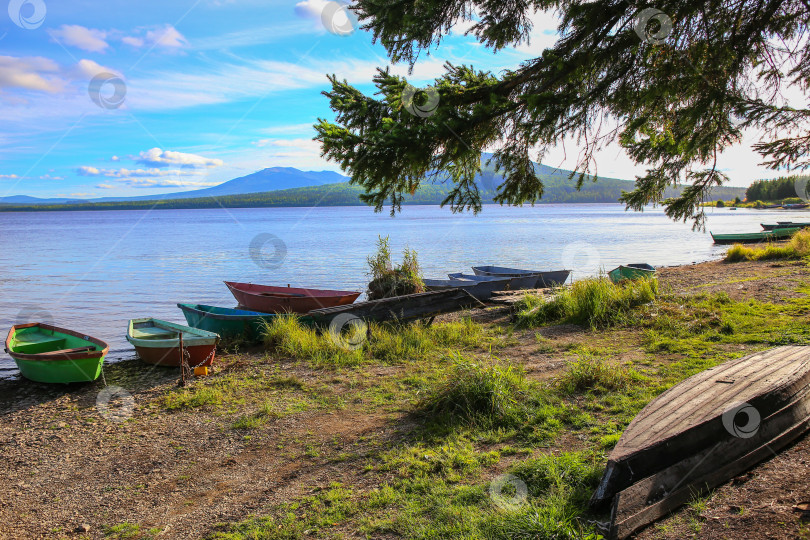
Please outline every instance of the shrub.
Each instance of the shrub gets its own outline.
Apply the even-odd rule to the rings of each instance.
[[[718,200],[716,203],[716,207],[719,208],[724,208],[725,206],[725,204],[723,200]]]
[[[604,276],[576,281],[568,288],[559,289],[551,300],[546,301],[530,294],[521,302],[517,304],[519,310],[516,317],[517,326],[530,327],[557,321],[569,322],[594,328],[620,324],[627,320],[633,308],[653,301],[658,293],[658,284],[656,279],[625,280],[618,284],[613,283]]]
[[[779,246],[770,244],[764,247],[747,247],[741,244],[735,244],[726,252],[725,262],[757,261],[762,260],[791,259],[801,259],[810,256],[810,229],[803,229],[796,232],[785,245]]]
[[[372,300],[422,292],[425,290],[417,257],[416,251],[405,248],[402,263],[397,267],[393,266],[388,237],[378,237],[377,253],[367,259],[370,270],[369,274],[371,278],[367,293],[368,299]]]

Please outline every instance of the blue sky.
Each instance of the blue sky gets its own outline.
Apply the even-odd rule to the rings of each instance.
[[[319,93],[328,88],[327,73],[335,73],[369,93],[375,67],[389,64],[383,47],[372,44],[371,35],[359,29],[343,36],[328,31],[321,16],[327,0],[284,1],[252,0],[94,1],[10,0],[8,14],[0,8],[0,196],[15,195],[93,197],[138,195],[203,188],[271,166],[292,166],[307,170],[340,169],[320,159],[311,126],[318,117],[332,118],[328,103]],[[521,60],[536,55],[555,40],[555,15],[538,13],[530,43],[494,54],[464,35],[461,23],[436,51],[421,60],[409,78],[414,85],[423,86],[442,73],[444,60],[496,71],[516,67]],[[746,185],[751,179],[773,175],[756,166],[757,159],[745,144],[724,155],[725,169],[734,176],[734,185]],[[627,178],[639,171],[616,146],[600,152],[599,174]],[[564,167],[572,165],[577,144],[570,142],[546,155],[545,164]],[[104,83],[93,100],[89,94],[93,78]],[[394,70],[406,75],[408,66],[398,65]],[[338,14],[336,32],[342,33]],[[126,95],[114,95],[125,88]]]

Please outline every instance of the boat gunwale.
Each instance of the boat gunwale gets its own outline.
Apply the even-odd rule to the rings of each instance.
[[[235,290],[247,295],[267,298],[264,294],[245,289],[239,286],[245,286],[266,288],[270,289],[281,289],[288,290],[290,294],[299,294],[303,297],[312,298],[330,298],[347,297],[353,295],[361,296],[362,291],[335,290],[303,288],[297,287],[284,287],[244,282],[223,281],[231,291]],[[326,293],[324,294],[306,294],[313,291],[319,293]],[[278,294],[284,294],[283,291],[279,290]],[[301,298],[296,296],[295,298]]]
[[[14,359],[34,361],[49,361],[80,360],[100,359],[107,355],[109,351],[109,345],[101,339],[97,338],[68,329],[59,327],[45,323],[34,322],[22,324],[13,325],[6,338],[5,345],[5,351]],[[57,332],[81,339],[81,340],[90,342],[97,346],[102,347],[102,350],[89,351],[72,353],[45,352],[41,353],[22,353],[14,352],[11,348],[11,341],[19,330],[33,327],[39,327],[53,332]]]
[[[201,304],[191,304],[177,303],[177,307],[183,311],[187,311],[199,314],[206,318],[210,319],[230,321],[237,321],[273,317],[277,315],[276,313],[266,313],[249,310],[242,310],[231,308],[222,308],[218,306],[213,306]],[[197,309],[197,306],[225,309],[232,309],[236,311],[242,312],[242,314],[222,314],[212,313],[208,311]]]

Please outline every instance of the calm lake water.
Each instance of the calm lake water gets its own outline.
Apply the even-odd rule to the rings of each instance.
[[[321,288],[362,290],[367,282],[366,257],[374,251],[378,235],[388,235],[397,260],[406,244],[417,251],[426,277],[446,277],[447,272],[469,271],[472,265],[491,264],[539,269],[572,268],[574,279],[628,262],[648,262],[657,266],[686,264],[718,257],[726,249],[714,246],[708,233],[693,232],[689,224],[671,222],[658,207],[641,213],[625,212],[623,205],[567,204],[517,208],[486,206],[480,215],[456,215],[437,207],[406,207],[395,219],[365,207],[17,213],[0,213],[0,333],[4,336],[12,323],[42,320],[86,332],[110,343],[110,361],[133,358],[135,353],[124,338],[129,318],[149,316],[184,323],[177,302],[192,302],[234,307],[236,303],[222,281],[229,280]],[[805,212],[710,209],[707,228],[717,232],[758,231],[760,222],[807,220]],[[14,361],[0,353],[0,377],[16,377]]]

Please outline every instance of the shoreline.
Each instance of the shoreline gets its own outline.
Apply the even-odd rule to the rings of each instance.
[[[492,356],[521,370],[530,383],[556,396],[556,385],[578,358],[595,358],[645,374],[644,394],[631,387],[603,393],[559,394],[564,406],[555,422],[537,424],[536,415],[523,431],[491,432],[480,426],[450,425],[430,436],[420,409],[422,397],[451,372],[455,361],[439,348],[414,357],[393,356],[356,365],[328,365],[259,348],[223,354],[217,358],[215,375],[196,380],[190,389],[178,389],[176,369],[153,370],[136,360],[105,365],[106,383],[126,389],[136,406],[122,422],[103,416],[96,405],[104,381],[65,389],[46,387],[43,393],[20,392],[43,386],[25,381],[2,381],[0,452],[5,463],[0,490],[0,537],[125,538],[198,538],[235,533],[227,523],[260,530],[249,522],[249,515],[272,516],[274,526],[297,527],[283,520],[285,504],[298,501],[297,521],[327,536],[360,537],[362,527],[373,537],[404,534],[397,516],[408,516],[408,523],[443,522],[440,516],[422,513],[433,494],[410,500],[405,489],[417,478],[454,508],[498,516],[484,490],[493,478],[547,456],[587,455],[602,467],[605,451],[644,400],[661,392],[659,386],[729,358],[768,348],[778,332],[802,340],[807,319],[794,304],[808,299],[804,283],[810,283],[810,268],[797,261],[726,263],[716,260],[659,269],[662,311],[677,316],[676,305],[703,314],[705,299],[726,295],[730,303],[715,315],[699,315],[695,327],[721,339],[708,341],[689,326],[670,336],[656,327],[620,326],[595,331],[561,323],[524,330],[508,330],[510,307],[493,307],[468,313],[481,334],[463,335],[448,350],[482,361]],[[745,483],[723,486],[697,513],[689,506],[638,534],[638,538],[683,538],[699,524],[702,538],[717,538],[745,530],[778,538],[794,538],[798,517],[781,503],[774,514],[732,512],[728,506],[766,504],[774,489],[748,492],[763,478],[783,475],[790,494],[793,461],[809,444],[806,438],[754,471]],[[459,316],[445,316],[426,332],[461,333]],[[484,486],[483,498],[459,502],[454,494],[465,486]],[[733,324],[734,334],[717,334],[712,316]],[[752,301],[768,312],[763,319],[746,306]],[[339,515],[324,509],[322,496],[329,498]],[[401,486],[381,503],[386,486]]]

